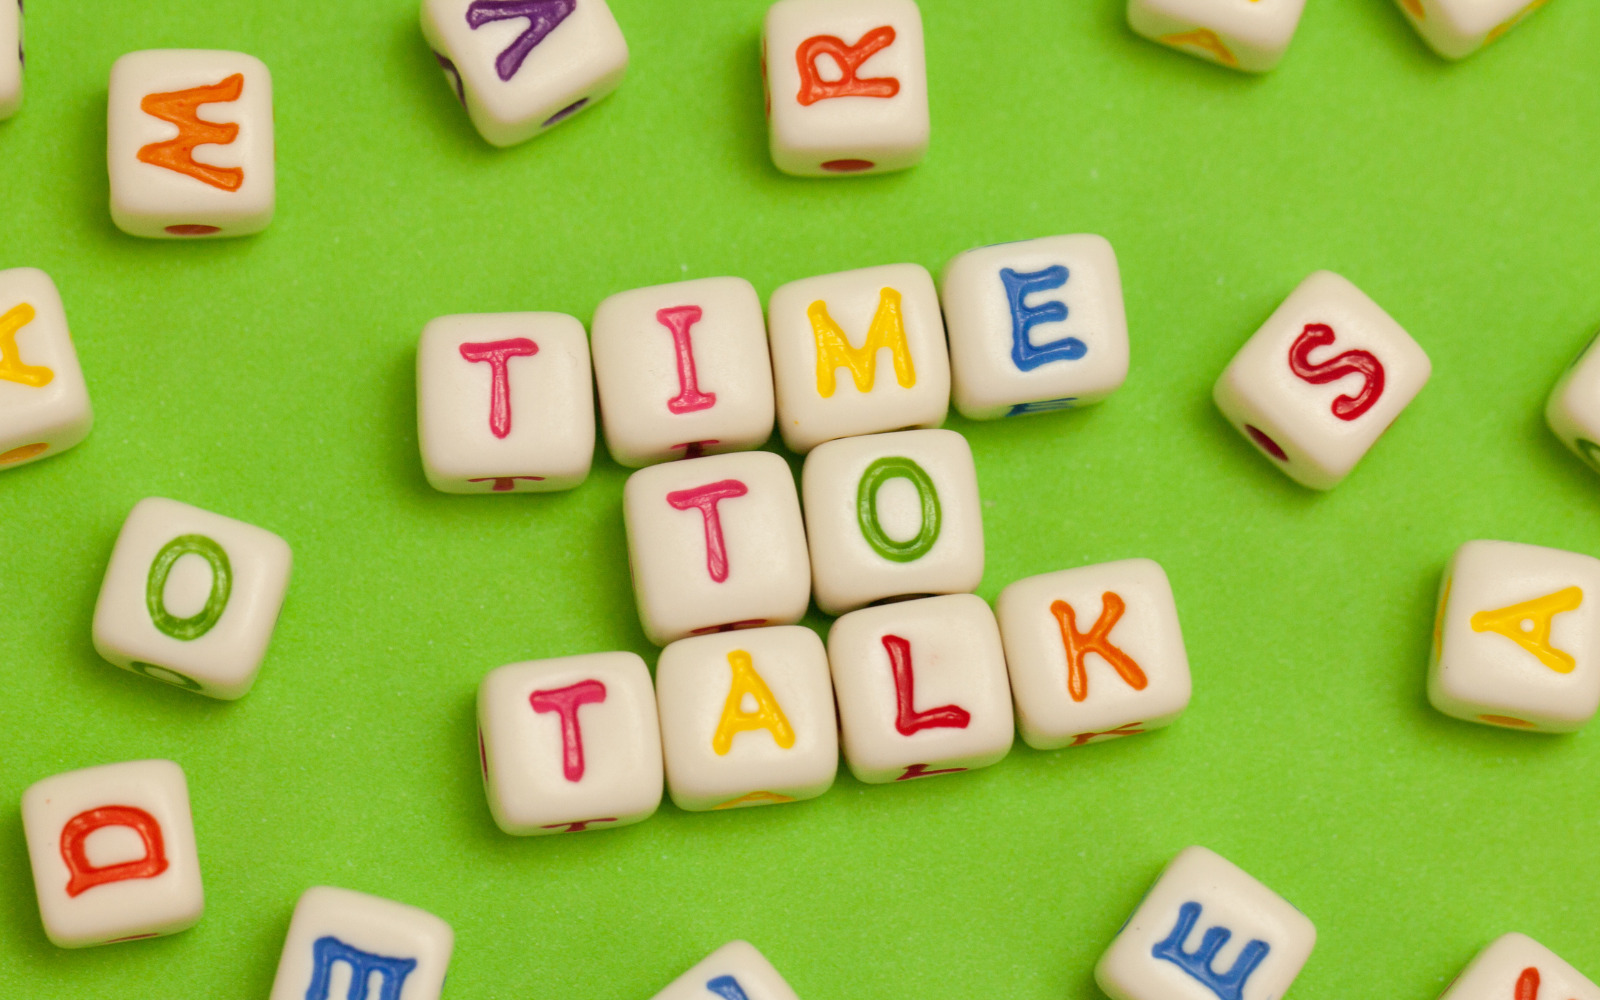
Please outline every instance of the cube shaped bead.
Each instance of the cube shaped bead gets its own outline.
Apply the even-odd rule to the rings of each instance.
[[[528,140],[594,105],[618,87],[627,69],[629,55],[626,41],[605,0],[423,0],[421,11],[422,30],[452,90],[485,140],[501,148]]]
[[[1600,558],[1561,550],[1501,541],[1471,541],[1457,550],[1443,579],[1427,689],[1432,705],[1449,716],[1511,728],[1567,733],[1583,727],[1600,707]]]
[[[1439,1000],[1600,1000],[1600,987],[1543,945],[1526,935],[1511,933],[1498,938],[1471,961]]]
[[[804,615],[810,598],[811,574],[799,501],[788,463],[771,452],[742,452],[653,466],[631,474],[624,488],[624,513],[632,581],[643,629],[650,641],[660,646],[687,636],[744,627],[793,624]]]
[[[815,599],[822,612],[835,616],[885,598],[915,595],[972,592],[981,582],[984,565],[983,525],[976,473],[970,446],[961,434],[946,430],[916,430],[841,439],[821,445],[807,457],[801,475]]]
[[[656,686],[668,786],[678,808],[699,811],[789,802],[820,796],[833,785],[839,759],[836,715],[827,655],[821,639],[802,626],[781,626],[686,638],[665,647],[656,667]]]
[[[1136,33],[1165,45],[1237,70],[1261,73],[1275,67],[1290,46],[1306,0],[1129,0],[1127,11],[1128,22]]]
[[[1148,559],[1131,559],[1034,576],[1011,584],[999,596],[996,607],[1021,734],[1028,744],[1040,750],[1083,745],[1147,731],[1173,722],[1186,709],[1191,693],[1190,671],[1170,582],[1160,565]]]
[[[1324,271],[1309,276],[1236,354],[1214,387],[1214,400],[1224,416],[1290,477],[1312,489],[1329,490],[1343,479],[1423,387],[1432,367],[1421,347],[1374,302],[1343,277]]]
[[[796,994],[771,964],[753,945],[743,941],[733,941],[716,950],[658,993],[652,1000],[798,1000]]]
[[[253,685],[273,632],[288,585],[292,557],[288,543],[268,530],[173,500],[149,497],[135,505],[121,529],[110,559],[95,609],[92,638],[97,652],[114,665],[193,692],[224,700],[240,699]]]
[[[561,313],[456,314],[432,320],[423,330],[417,354],[418,429],[422,461],[429,483],[442,492],[456,493],[550,492],[575,488],[588,477],[595,447],[593,388],[587,339],[581,321]]]
[[[663,763],[655,697],[646,663],[632,652],[607,652],[512,664],[490,672],[479,686],[478,703],[480,759],[490,810],[501,829],[512,835],[539,835],[611,828],[648,819],[659,807],[663,786]]]
[[[1595,471],[1600,472],[1600,352],[1594,349],[1600,338],[1598,334],[1563,374],[1549,397],[1546,408],[1546,419],[1553,432]]]
[[[173,934],[192,926],[203,916],[204,900],[186,779],[180,766],[168,760],[146,760],[103,765],[56,775],[30,786],[22,797],[22,818],[42,920],[48,938],[59,947],[74,948]]]
[[[950,366],[939,302],[931,276],[920,265],[904,264],[860,269],[791,282],[773,291],[768,314],[779,428],[786,446],[799,454],[835,438],[915,427],[939,427],[947,415],[950,392]]]
[[[828,653],[836,691],[845,757],[854,776],[864,783],[887,783],[981,768],[997,762],[1009,753],[1015,729],[999,631],[988,605],[976,595],[964,594],[919,599],[861,609],[836,619],[828,635]]]
[[[269,1000],[439,1000],[455,937],[449,923],[422,909],[383,898],[341,888],[314,887],[303,893],[295,907]]]
[[[1402,11],[1427,44],[1441,56],[1451,59],[1461,59],[1496,41],[1546,4],[1547,0],[1397,0]]]
[[[23,96],[23,17],[22,0],[17,0],[15,8],[5,0],[0,0],[0,121],[9,118],[20,109]],[[14,50],[17,56],[14,62],[9,56]]]
[[[1094,978],[1112,1000],[1276,1000],[1283,997],[1310,955],[1317,936],[1313,924],[1304,914],[1238,867],[1206,848],[1195,846],[1182,851],[1164,871],[1097,964]],[[1224,948],[1230,959],[1218,959]]]
[[[592,326],[592,350],[606,442],[613,459],[625,467],[635,468],[668,460],[756,448],[768,442],[775,424],[771,365],[762,306],[755,289],[743,278],[721,277],[636,289],[608,297],[596,310]]]
[[[764,22],[762,59],[767,97],[770,149],[774,165],[790,175],[821,177],[902,170],[920,163],[928,147],[930,128],[922,19],[915,0],[780,0],[769,9]]]
[[[1110,242],[1097,235],[1068,235],[996,245],[968,251],[950,260],[941,277],[940,288],[949,342],[955,406],[968,419],[985,420],[1072,408],[1099,402],[1123,384],[1129,365],[1128,336],[1119,268]]]
[[[108,150],[112,217],[117,226],[130,235],[157,238],[249,235],[268,227],[275,207],[275,161],[271,77],[264,63],[252,56],[237,52],[202,50],[147,50],[123,55],[113,66],[109,85]]]
[[[0,271],[0,471],[63,452],[81,442],[93,428],[93,413],[83,374],[71,339],[61,298],[51,278],[36,268],[17,268]]]

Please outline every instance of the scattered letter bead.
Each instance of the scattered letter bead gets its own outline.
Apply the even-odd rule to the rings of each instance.
[[[955,406],[968,419],[983,420],[1079,407],[1101,401],[1123,384],[1129,365],[1128,337],[1120,275],[1111,243],[1097,235],[1068,235],[990,246],[965,252],[948,263],[939,282],[949,340]]]
[[[594,404],[588,344],[581,322],[563,313],[454,314],[436,319],[425,327],[418,347],[417,374],[419,443],[426,477],[433,488],[450,493],[546,492],[573,489],[589,476],[595,445]]]
[[[631,474],[624,489],[624,513],[632,581],[644,633],[659,646],[691,635],[742,627],[793,624],[804,615],[810,598],[811,572],[798,496],[788,464],[771,452],[743,452],[652,466]]]
[[[1443,579],[1428,688],[1430,700],[1439,711],[1458,718],[1512,728],[1568,733],[1584,726],[1600,707],[1600,558],[1532,545],[1495,541],[1471,541],[1456,551]]]
[[[1421,347],[1381,308],[1346,279],[1325,270],[1308,277],[1237,353],[1214,387],[1214,400],[1224,416],[1290,477],[1313,489],[1326,490],[1338,485],[1423,387],[1432,367]]]
[[[1073,746],[1140,733],[1169,724],[1186,709],[1191,693],[1190,671],[1170,582],[1160,565],[1148,559],[1129,559],[1030,577],[1009,585],[995,602],[1021,734],[1029,745],[1042,750]]]
[[[786,447],[798,453],[835,438],[915,427],[939,427],[947,415],[950,393],[950,366],[939,302],[931,276],[920,265],[902,264],[862,269],[800,280],[780,287],[772,294],[768,316],[779,426]]]
[[[1234,69],[1250,72],[1267,72],[1276,66],[1290,45],[1306,0],[1198,0],[1129,0],[1127,14],[1130,26],[1138,35]]]
[[[246,235],[264,230],[272,219],[275,201],[272,83],[267,67],[255,57],[236,52],[203,50],[147,50],[123,55],[113,66],[109,85],[108,156],[113,221],[124,231],[134,236],[164,238]]]
[[[94,415],[57,287],[46,273],[32,267],[0,271],[0,471],[59,453],[80,443],[92,429]]]
[[[655,996],[652,1000],[799,1000],[794,992],[765,957],[752,945],[743,941],[734,941],[723,946],[686,972]]]
[[[197,693],[224,700],[239,699],[251,689],[270,640],[289,582],[291,553],[286,541],[267,530],[170,499],[151,498],[136,503],[117,538],[98,598],[93,621],[93,642],[100,655],[118,667]]]
[[[602,301],[592,323],[592,350],[606,442],[614,461],[633,469],[667,460],[757,448],[771,437],[774,424],[772,373],[760,298],[747,280],[725,276],[626,291]]]
[[[1013,743],[1014,725],[1000,635],[989,605],[973,594],[959,594],[896,603],[857,610],[837,619],[828,633],[828,653],[836,691],[845,757],[855,778],[869,784],[895,782],[986,767],[1005,757]]]
[[[1094,978],[1112,1000],[1273,1000],[1283,997],[1310,955],[1317,935],[1311,920],[1244,871],[1208,849],[1196,846],[1182,851],[1167,867],[1097,964]]]
[[[632,652],[607,652],[512,664],[490,672],[480,685],[478,699],[480,758],[490,810],[501,829],[512,835],[541,835],[617,827],[650,818],[659,806],[663,787],[663,764],[655,697],[646,663]]]
[[[1496,41],[1545,4],[1548,0],[1398,0],[1402,10],[1423,39],[1440,55],[1452,59],[1461,59]]]
[[[177,933],[195,924],[203,914],[204,900],[186,779],[180,766],[168,760],[144,760],[98,766],[56,775],[33,784],[22,796],[22,818],[43,925],[49,940],[60,947],[77,948]]]
[[[527,140],[595,104],[618,87],[627,69],[629,54],[625,39],[605,0],[423,0],[421,11],[422,30],[450,86],[484,139],[496,146],[510,146]]]
[[[807,457],[801,476],[816,602],[824,614],[837,615],[885,598],[975,591],[981,581],[984,565],[984,538],[977,479],[971,450],[964,436],[950,430],[918,430],[840,439],[821,445]]]
[[[1547,948],[1526,935],[1511,933],[1498,938],[1470,962],[1439,1000],[1600,1000],[1600,987]]]
[[[918,164],[926,153],[930,130],[922,19],[914,0],[779,0],[767,12],[763,35],[763,67],[766,78],[771,156],[778,169],[789,174],[818,177],[901,170]]]
[[[1546,409],[1547,421],[1556,435],[1594,470],[1600,471],[1600,352],[1594,349],[1600,339],[1597,335],[1564,373],[1549,397]]]
[[[837,726],[828,660],[822,641],[808,627],[782,626],[684,638],[665,647],[657,664],[656,685],[668,785],[675,805],[690,812],[787,802],[820,796],[832,786],[838,765]]]
[[[23,19],[22,0],[17,0],[14,10],[9,0],[0,0],[0,121],[10,117],[19,110],[23,95]],[[13,50],[17,55],[14,62],[9,56]]]
[[[439,1000],[453,947],[454,933],[447,922],[417,907],[341,888],[315,887],[304,892],[295,907],[269,1000]]]

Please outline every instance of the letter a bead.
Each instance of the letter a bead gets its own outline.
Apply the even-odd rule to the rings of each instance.
[[[1498,938],[1471,961],[1439,1000],[1600,1000],[1600,987],[1545,946],[1524,934],[1512,933]]]
[[[21,0],[13,7],[9,0],[0,0],[0,121],[15,115],[20,107],[23,95],[23,58],[22,39],[23,13]],[[16,53],[15,61],[11,57],[12,52]]]
[[[1127,10],[1128,23],[1136,33],[1165,45],[1234,69],[1256,73],[1269,71],[1276,66],[1290,46],[1306,0],[1252,0],[1248,3],[1207,0],[1129,0]]]
[[[920,162],[926,152],[930,131],[922,20],[915,0],[781,0],[769,9],[764,23],[763,54],[772,159],[779,170],[793,175],[823,177],[906,169]]]
[[[92,430],[94,414],[57,288],[46,272],[33,268],[17,268],[0,271],[0,472],[60,453],[80,443]]]
[[[135,505],[124,524],[110,558],[93,617],[93,641],[100,655],[116,666],[189,691],[224,700],[238,699],[249,692],[267,650],[288,585],[292,556],[287,542],[268,530],[172,500],[151,497]]]
[[[1308,277],[1280,306],[1234,357],[1214,387],[1214,400],[1225,417],[1285,474],[1312,489],[1330,490],[1346,476],[1425,385],[1432,367],[1422,348],[1374,302],[1345,278],[1323,270]]]
[[[341,888],[315,887],[307,890],[296,904],[269,1000],[439,1000],[453,949],[453,930],[443,919],[414,906]]]
[[[104,765],[56,775],[30,786],[22,798],[22,818],[44,930],[52,943],[67,949],[173,934],[192,926],[203,914],[204,901],[186,780],[182,768],[169,760],[147,760]]]
[[[265,65],[257,58],[237,52],[202,50],[147,50],[124,55],[113,65],[109,87],[108,150],[112,217],[117,226],[131,235],[158,238],[247,235],[267,228],[275,207],[275,161],[271,77]]]
[[[743,941],[733,941],[719,948],[685,973],[656,995],[652,1000],[798,1000],[796,994],[771,964],[753,945]]]
[[[1101,958],[1095,970],[1096,982],[1114,1000],[1272,1000],[1283,997],[1307,960],[1315,944],[1316,932],[1313,923],[1293,906],[1238,867],[1205,847],[1186,848],[1171,862]]]
[[[1424,41],[1440,55],[1450,59],[1461,59],[1495,42],[1544,5],[1548,0],[1398,0],[1400,8]]]
[[[595,104],[618,88],[630,59],[626,41],[605,0],[422,0],[421,28],[449,85],[483,138],[495,146],[510,146],[532,138]]]
[[[1471,541],[1457,550],[1443,578],[1428,681],[1429,699],[1439,711],[1458,718],[1514,729],[1569,733],[1583,727],[1600,708],[1600,559],[1574,552],[1502,541]]]

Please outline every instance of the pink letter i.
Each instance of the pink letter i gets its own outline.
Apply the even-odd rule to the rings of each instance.
[[[658,321],[668,328],[673,338],[676,356],[680,393],[667,402],[668,410],[676,416],[709,408],[716,403],[715,393],[703,393],[699,391],[690,328],[704,317],[701,307],[691,305],[661,309],[655,314]]]

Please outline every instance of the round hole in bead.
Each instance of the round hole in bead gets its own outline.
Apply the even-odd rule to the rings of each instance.
[[[821,168],[830,172],[845,173],[860,172],[872,169],[875,165],[872,161],[860,159],[840,159],[823,162]]]
[[[220,227],[201,224],[177,224],[165,227],[165,231],[170,234],[180,236],[202,236],[211,235],[221,232]]]
[[[1281,461],[1287,461],[1288,457],[1286,453],[1271,437],[1252,425],[1246,424],[1244,429],[1248,435],[1256,444],[1273,457]]]
[[[1533,723],[1513,717],[1488,714],[1478,716],[1480,721],[1495,725],[1518,728],[1535,728]]]
[[[0,465],[11,464],[25,461],[36,457],[47,451],[50,447],[48,443],[38,442],[13,449],[0,454]]]

